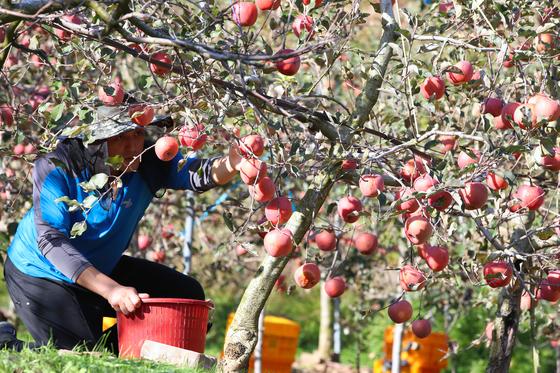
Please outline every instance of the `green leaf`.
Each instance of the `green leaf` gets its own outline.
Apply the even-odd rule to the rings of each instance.
[[[55,106],[52,110],[50,114],[51,116],[51,121],[58,121],[62,116],[65,108],[65,104],[63,103],[60,104]]]
[[[108,157],[105,162],[105,163],[115,169],[120,169],[124,161],[124,158],[120,155],[114,155],[116,156]]]
[[[94,195],[90,195],[84,199],[82,203],[85,209],[91,209],[93,205],[97,202],[98,198]]]
[[[74,223],[71,230],[70,234],[71,238],[78,237],[76,236],[80,236],[86,231],[87,227],[87,224],[85,220],[83,221]]]
[[[32,49],[37,49],[39,43],[38,40],[37,35],[35,35],[30,39],[29,48]]]
[[[67,196],[63,196],[58,198],[53,202],[57,203],[61,203],[60,202],[64,203],[68,206],[70,207],[69,211],[74,211],[78,209],[80,207],[80,203],[77,200],[71,199]]]
[[[182,169],[186,164],[186,159],[183,159],[179,160],[177,167],[177,172],[180,172]]]
[[[108,175],[104,173],[99,173],[94,175],[90,178],[90,182],[98,189],[99,189],[103,188],[106,184],[108,180]]]
[[[224,221],[229,230],[233,233],[234,229],[232,218],[232,214],[226,211],[223,214]]]

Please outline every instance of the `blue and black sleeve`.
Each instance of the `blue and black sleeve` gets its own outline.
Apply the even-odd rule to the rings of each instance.
[[[85,269],[92,265],[71,243],[69,237],[71,228],[73,224],[70,213],[66,205],[62,202],[55,202],[59,197],[70,196],[70,185],[69,176],[61,167],[57,167],[50,159],[44,157],[36,160],[33,171],[33,191],[34,219],[37,232],[37,241],[39,249],[44,256],[63,274],[74,282]]]

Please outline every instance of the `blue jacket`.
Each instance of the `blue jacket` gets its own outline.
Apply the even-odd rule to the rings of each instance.
[[[88,181],[90,177],[99,171],[97,166],[104,163],[104,156],[99,163],[100,154],[91,152],[77,139],[67,139],[59,143],[55,151],[35,161],[33,172],[33,206],[25,215],[8,250],[8,256],[19,270],[31,276],[59,280],[72,283],[76,281],[83,270],[92,265],[101,272],[109,275],[128,246],[140,219],[157,191],[161,189],[181,189],[202,192],[215,186],[210,171],[214,159],[200,159],[190,156],[183,167],[177,167],[183,157],[180,153],[171,161],[165,162],[158,159],[152,147],[143,154],[138,171],[125,174],[122,178],[123,184],[114,197],[111,190],[86,214],[81,210],[70,212],[65,202],[54,202],[58,198],[67,196],[80,202],[96,191],[87,193],[79,184]],[[74,223],[86,220],[87,228],[83,234],[70,239],[70,232]]]

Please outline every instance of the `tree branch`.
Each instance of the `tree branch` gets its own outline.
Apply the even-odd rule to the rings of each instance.
[[[360,95],[357,97],[355,109],[351,119],[351,128],[360,128],[368,120],[370,113],[377,101],[379,96],[379,88],[381,87],[388,65],[393,53],[390,44],[395,41],[397,36],[395,31],[396,24],[392,8],[392,4],[390,0],[382,0],[381,3],[383,26],[384,31],[380,43],[378,51],[368,75],[370,75]]]

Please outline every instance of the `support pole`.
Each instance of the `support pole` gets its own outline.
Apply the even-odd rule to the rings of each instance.
[[[186,191],[187,199],[187,204],[185,220],[185,229],[183,249],[183,262],[184,266],[183,273],[187,274],[191,271],[192,251],[191,252],[192,245],[192,241],[194,226],[194,197],[192,191]]]
[[[254,369],[254,373],[262,373],[262,350],[264,334],[264,308],[259,315],[258,326],[258,337],[257,342],[254,353],[255,358]]]

